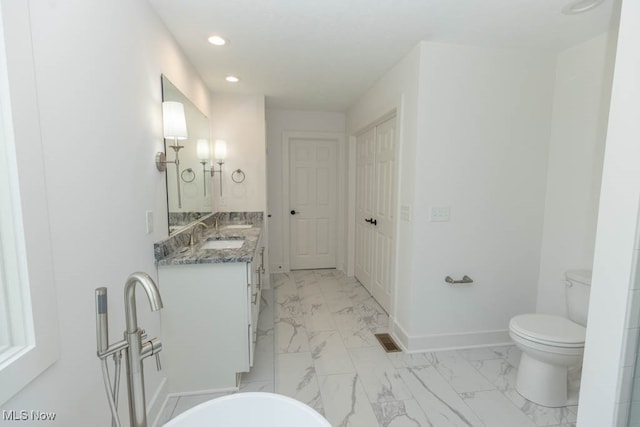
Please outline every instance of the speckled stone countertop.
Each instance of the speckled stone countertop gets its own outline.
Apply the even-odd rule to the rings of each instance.
[[[207,225],[207,229],[200,227],[195,232],[197,236],[197,244],[190,246],[188,242],[191,231],[196,222],[164,240],[154,244],[154,252],[157,266],[195,264],[251,262],[255,254],[259,238],[262,231],[263,221],[262,212],[232,212],[230,213],[215,213],[199,220]],[[242,247],[235,249],[201,249],[208,240],[244,240]],[[239,224],[251,224],[252,228],[228,228]],[[216,217],[219,222],[217,232],[215,228]]]

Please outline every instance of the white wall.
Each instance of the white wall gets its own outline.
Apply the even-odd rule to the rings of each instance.
[[[212,187],[214,195],[214,211],[266,211],[266,153],[265,130],[265,100],[263,95],[243,95],[215,93],[211,95],[211,110],[210,119],[212,123],[212,140],[221,139],[227,141],[227,158],[223,166],[223,194],[220,198],[220,175],[216,174],[213,180]],[[239,184],[232,181],[231,175],[237,168],[245,172],[245,181]]]
[[[537,285],[552,97],[555,61],[552,55],[517,49],[496,49],[422,42],[419,124],[419,136],[416,151],[416,186],[414,196],[414,232],[412,285],[415,289],[412,301],[411,348],[449,347],[507,341],[508,322],[513,315],[533,310]],[[429,222],[430,208],[434,206],[450,207],[450,222]],[[459,278],[467,274],[475,281],[472,286],[452,287],[443,282],[446,275]]]
[[[272,272],[283,271],[283,266],[287,264],[283,258],[283,225],[282,208],[283,204],[282,157],[283,131],[327,132],[338,133],[344,135],[346,117],[344,113],[338,112],[330,112],[266,109],[267,166],[268,182],[268,212],[272,217],[268,219],[269,229],[269,249],[270,268]],[[338,157],[340,175],[344,174],[346,159],[346,147],[338,147]],[[344,269],[344,244],[338,244],[338,269]],[[344,230],[346,224],[344,208],[339,210],[338,221],[338,228]],[[344,192],[339,201],[339,206],[344,206]]]
[[[555,61],[551,55],[518,50],[494,49],[423,42],[372,88],[349,111],[349,131],[351,135],[392,108],[398,108],[400,120],[399,207],[405,205],[411,209],[411,222],[400,221],[397,235],[398,255],[395,302],[392,314],[396,336],[411,350],[451,347],[505,341],[508,322],[511,315],[534,310],[541,237],[549,130]],[[433,224],[428,220],[431,206],[451,207],[451,221]],[[461,277],[466,273],[476,281],[472,286],[451,288],[443,282],[446,275]]]
[[[640,118],[640,52],[637,47],[637,42],[640,38],[640,2],[626,0],[622,4],[604,161],[597,229],[589,314],[578,418],[578,424],[582,427],[596,427],[614,425],[626,425],[624,414],[629,402],[619,402],[618,387],[622,379],[631,377],[629,370],[621,369],[626,359],[623,347],[628,321],[627,305],[630,294],[638,289],[639,283],[629,283],[633,276],[634,256],[634,247],[638,247],[637,225],[640,194]],[[614,423],[618,409],[623,416]],[[634,325],[637,333],[637,310]]]
[[[544,224],[536,311],[561,315],[566,315],[566,301],[563,283],[565,270],[579,268],[592,268],[598,207],[611,83],[611,77],[615,47],[610,44],[614,38],[605,33],[595,38],[560,53],[557,62],[547,179]]]
[[[145,0],[30,2],[2,1],[2,10],[7,29],[8,50],[32,38],[34,70],[27,63],[9,62],[12,96],[19,98],[24,85],[35,85],[41,130],[40,138],[18,140],[17,145],[42,145],[44,164],[39,164],[28,158],[19,158],[19,172],[27,175],[32,168],[44,168],[57,298],[49,303],[58,305],[61,355],[60,360],[3,406],[2,410],[44,410],[57,412],[56,426],[108,425],[110,418],[98,360],[95,354],[94,288],[108,286],[111,341],[119,340],[124,327],[123,284],[130,273],[141,270],[154,276],[153,243],[167,235],[166,206],[164,176],[155,169],[154,156],[163,146],[162,131],[160,74],[165,73],[203,112],[208,113],[208,90]],[[160,336],[159,314],[151,312],[142,292],[138,292],[138,320],[151,337]],[[161,386],[164,375],[156,373],[153,359],[146,361],[147,399],[151,399]],[[154,233],[145,234],[145,210],[155,213]],[[15,117],[18,128],[27,126],[39,117],[19,115]],[[31,27],[14,25],[15,17],[30,14]],[[35,262],[33,256],[37,248],[26,246],[30,262]],[[123,417],[126,425],[127,413],[125,399],[121,399]]]

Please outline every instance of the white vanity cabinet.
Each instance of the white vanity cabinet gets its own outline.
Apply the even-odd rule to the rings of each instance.
[[[235,262],[171,265],[158,265],[158,277],[164,308],[161,312],[163,339],[163,366],[168,377],[169,393],[201,392],[237,386],[237,373],[248,372],[253,364],[253,355],[257,334],[257,327],[262,284],[262,274],[264,270],[261,239],[259,240],[251,262]]]
[[[248,326],[250,339],[249,348],[249,364],[251,368],[253,365],[255,344],[257,340],[257,334],[259,313],[262,287],[262,274],[264,269],[264,265],[261,261],[261,253],[265,249],[259,245],[253,261],[249,265],[249,277],[250,299],[249,303],[250,321]]]

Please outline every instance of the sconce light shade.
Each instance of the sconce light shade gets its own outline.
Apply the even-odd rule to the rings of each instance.
[[[215,143],[214,154],[214,158],[218,161],[222,161],[226,159],[227,151],[226,142],[223,140],[216,140]]]
[[[205,139],[198,139],[197,142],[197,155],[198,159],[205,161],[208,161],[210,158],[209,141]]]
[[[183,104],[179,102],[162,102],[163,112],[163,121],[164,137],[173,139],[182,140],[188,138],[184,109]]]

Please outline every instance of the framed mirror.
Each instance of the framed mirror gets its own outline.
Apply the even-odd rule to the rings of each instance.
[[[207,140],[210,148],[210,127],[208,119],[182,92],[163,75],[161,77],[163,103],[168,101],[182,103],[186,124],[187,138],[177,140],[165,138],[165,153],[167,161],[174,162],[177,154],[179,159],[179,167],[176,168],[175,164],[167,164],[167,169],[165,173],[167,194],[167,208],[169,231],[170,235],[189,224],[212,212],[212,189],[210,172],[203,173],[203,165],[198,157],[198,140]],[[204,166],[207,172],[211,169],[211,162],[207,161]],[[171,146],[176,144],[183,147],[176,150]]]

